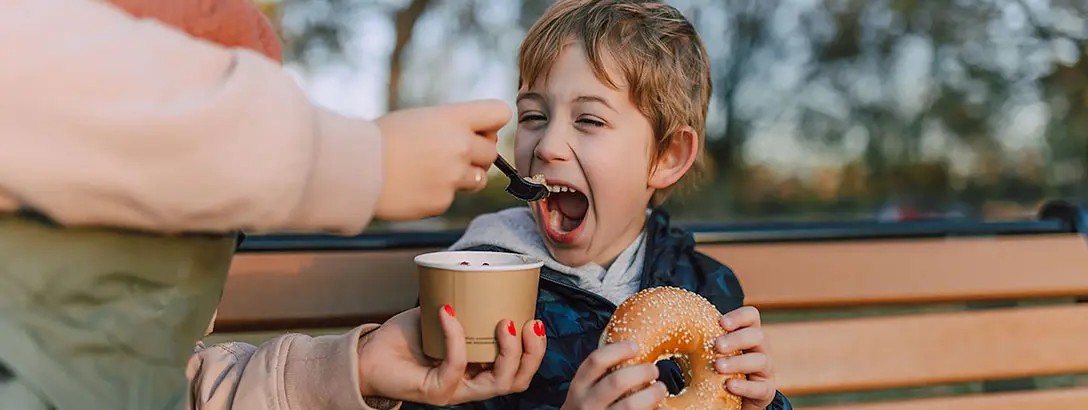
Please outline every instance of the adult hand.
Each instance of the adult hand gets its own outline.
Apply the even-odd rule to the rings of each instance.
[[[496,332],[500,352],[493,366],[470,371],[466,359],[466,350],[463,328],[448,310],[439,311],[440,321],[446,336],[447,359],[439,363],[423,354],[421,340],[419,307],[395,316],[360,341],[359,352],[360,391],[364,397],[379,397],[441,406],[481,400],[526,390],[544,355],[546,343],[542,322],[534,320],[525,323],[518,338],[512,321],[504,320],[497,325]]]
[[[659,371],[655,364],[642,364],[611,370],[637,354],[637,346],[632,342],[622,342],[603,346],[591,354],[579,367],[573,379],[565,402],[562,408],[566,410],[585,409],[655,409],[667,395],[667,389],[663,383],[656,380],[659,375]]]
[[[382,133],[384,174],[382,190],[375,215],[384,220],[413,220],[440,214],[450,206],[457,191],[478,191],[487,184],[486,173],[496,158],[497,133],[511,118],[511,109],[503,102],[496,100],[484,100],[457,104],[395,111],[375,120]]]

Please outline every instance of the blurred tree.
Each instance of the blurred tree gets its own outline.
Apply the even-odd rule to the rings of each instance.
[[[1044,196],[1088,200],[1088,2],[1080,0],[997,0],[985,2],[930,0],[673,0],[700,30],[711,56],[714,84],[706,150],[714,169],[708,184],[691,196],[677,198],[671,205],[679,215],[704,218],[799,217],[807,215],[873,215],[881,206],[906,204],[934,211],[972,209],[982,212],[987,201],[1003,201],[1033,206]],[[387,16],[389,44],[386,105],[389,109],[449,98],[446,91],[471,89],[464,81],[515,83],[517,70],[512,64],[521,36],[552,1],[469,0],[450,2],[423,0],[281,0],[287,59],[307,67],[317,67],[345,57],[345,43],[360,35],[362,16]],[[469,215],[514,204],[501,193],[506,181],[498,178],[485,194],[460,197],[449,215]],[[476,64],[455,75],[457,64]],[[419,45],[421,26],[431,34]]]
[[[387,101],[386,106],[389,111],[399,109],[400,94],[399,90],[404,61],[404,52],[410,42],[417,22],[430,4],[432,0],[412,0],[409,4],[394,14],[395,38],[393,50],[389,59]]]

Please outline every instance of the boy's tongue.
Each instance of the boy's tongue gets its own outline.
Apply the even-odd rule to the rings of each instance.
[[[558,210],[567,218],[572,220],[581,221],[585,217],[588,207],[588,200],[582,193],[569,193],[565,192],[553,195],[553,200]]]

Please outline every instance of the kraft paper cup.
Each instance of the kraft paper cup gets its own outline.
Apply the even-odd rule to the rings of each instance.
[[[445,336],[439,321],[439,309],[449,303],[465,331],[467,360],[471,363],[491,363],[497,358],[496,328],[503,319],[512,320],[520,333],[525,323],[534,319],[540,269],[544,265],[541,259],[511,253],[464,251],[445,251],[419,255],[415,259],[419,275],[422,341],[424,354],[435,359],[445,359]]]

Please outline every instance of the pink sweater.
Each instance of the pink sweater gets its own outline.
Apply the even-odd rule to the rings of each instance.
[[[112,226],[167,233],[201,231],[320,231],[342,234],[358,234],[370,221],[381,189],[381,134],[374,123],[342,116],[315,106],[277,63],[247,49],[225,49],[190,37],[153,21],[141,21],[96,0],[0,0],[0,214],[30,207],[67,226]],[[234,343],[198,348],[188,365],[193,409],[244,408],[370,408],[359,395],[356,347],[361,333],[377,327],[371,323],[340,335],[313,338],[292,334],[277,337],[258,347]]]
[[[136,20],[110,6],[91,0],[0,0],[0,214],[28,206],[68,226],[104,225],[162,232],[201,231],[320,231],[354,235],[368,224],[381,189],[381,135],[374,123],[342,116],[312,105],[305,94],[280,66],[253,51],[217,47],[152,22]]]

